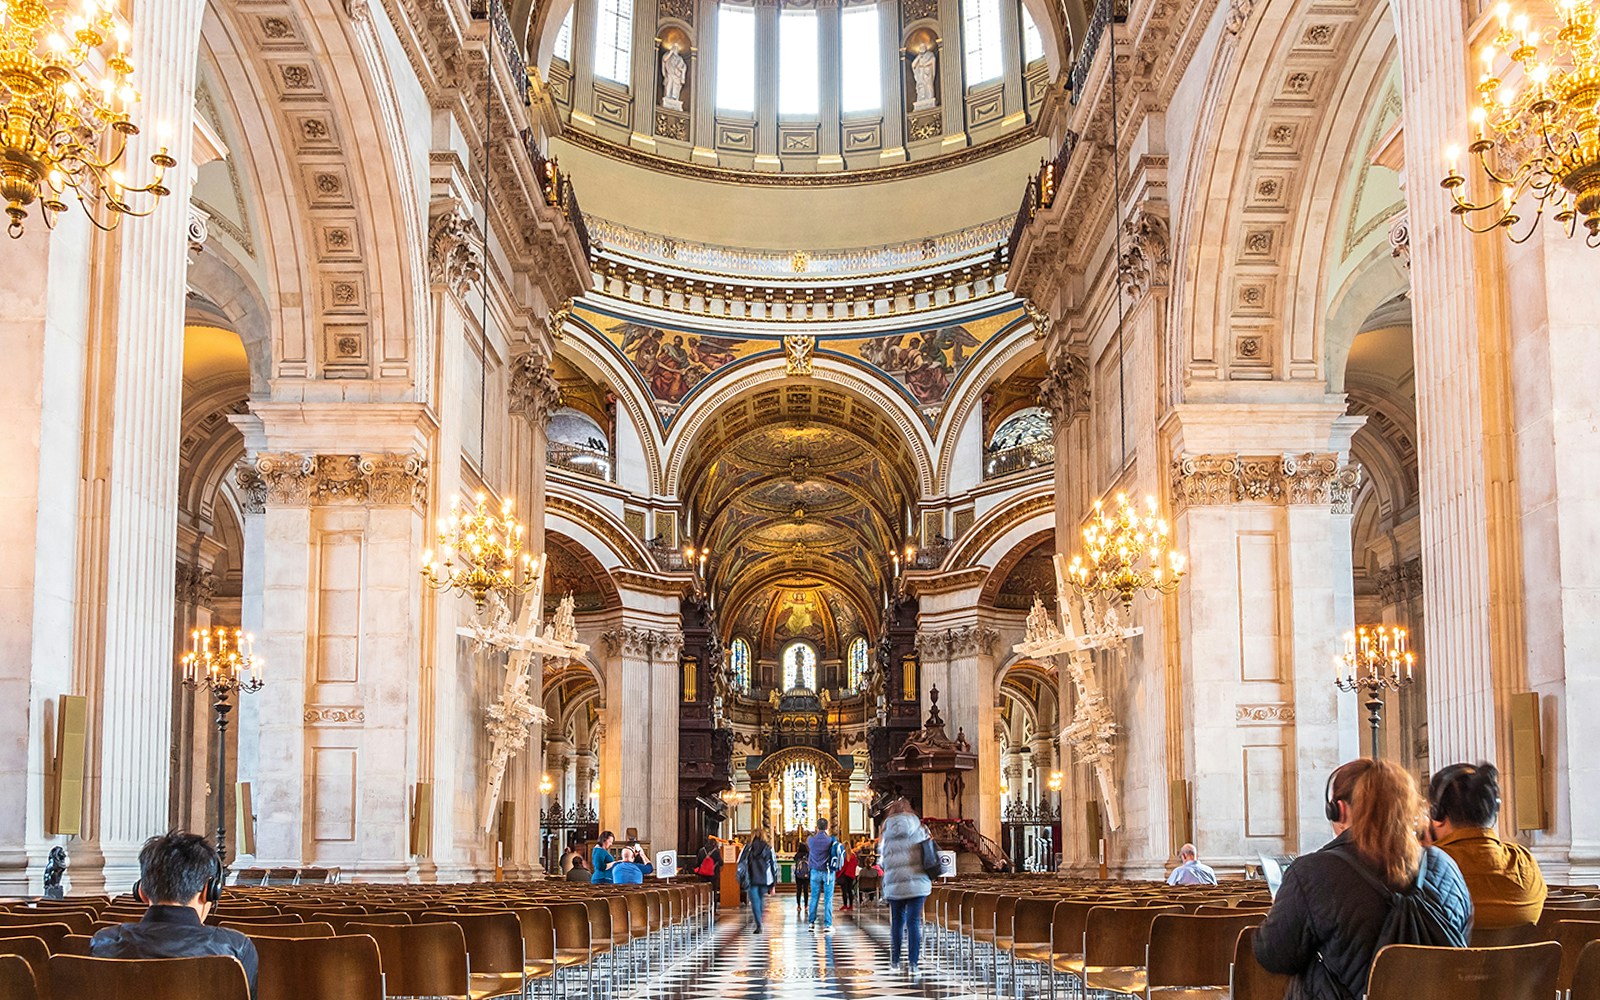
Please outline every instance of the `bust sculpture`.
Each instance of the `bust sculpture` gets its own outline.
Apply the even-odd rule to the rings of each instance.
[[[681,97],[681,91],[686,79],[687,63],[683,56],[673,48],[665,48],[661,60],[662,86],[663,95],[662,106],[670,110],[681,111],[685,109]]]
[[[933,46],[929,45],[916,54],[911,63],[911,68],[915,90],[913,110],[920,111],[934,107],[937,103],[934,89],[937,66],[937,57]]]

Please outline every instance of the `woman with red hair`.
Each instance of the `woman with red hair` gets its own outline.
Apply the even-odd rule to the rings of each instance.
[[[1394,762],[1360,759],[1341,766],[1330,776],[1324,808],[1337,837],[1323,849],[1296,859],[1287,869],[1273,906],[1254,938],[1255,957],[1267,970],[1295,977],[1287,1000],[1350,1000],[1365,994],[1370,967],[1396,895],[1421,895],[1437,918],[1447,943],[1464,948],[1469,938],[1474,910],[1457,865],[1438,848],[1423,846],[1418,836],[1426,817],[1424,803],[1410,774]]]

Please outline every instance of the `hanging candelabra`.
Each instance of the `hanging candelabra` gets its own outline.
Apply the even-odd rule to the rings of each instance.
[[[1364,692],[1370,732],[1372,758],[1380,757],[1380,730],[1385,691],[1403,689],[1413,682],[1414,655],[1407,650],[1407,631],[1399,627],[1361,626],[1344,636],[1345,648],[1343,654],[1335,659],[1336,672],[1335,685],[1341,692]]]
[[[1074,555],[1067,574],[1076,591],[1087,599],[1115,597],[1125,610],[1131,608],[1134,597],[1142,592],[1153,596],[1172,593],[1178,586],[1185,571],[1185,557],[1172,547],[1169,526],[1159,515],[1154,497],[1146,497],[1146,511],[1142,513],[1125,493],[1116,496],[1117,509],[1109,512],[1099,499],[1094,503],[1094,515],[1082,532],[1086,552]]]
[[[1583,223],[1588,247],[1600,247],[1600,38],[1596,4],[1590,0],[1552,0],[1554,19],[1539,22],[1501,2],[1497,10],[1499,33],[1480,53],[1482,68],[1477,87],[1478,102],[1471,112],[1473,136],[1466,149],[1492,194],[1482,202],[1473,201],[1460,167],[1460,148],[1446,149],[1449,172],[1441,183],[1453,195],[1453,211],[1473,233],[1501,229],[1518,244],[1530,238],[1547,211],[1570,238]],[[1513,228],[1523,219],[1517,212],[1518,203],[1530,195],[1537,204],[1531,221],[1520,235]]]
[[[220,860],[225,862],[227,857],[226,826],[226,731],[235,693],[253,693],[265,685],[262,676],[263,661],[253,653],[253,635],[236,628],[214,627],[191,630],[191,649],[181,658],[182,682],[187,689],[211,692],[216,734],[216,846]]]
[[[481,492],[476,495],[472,509],[464,509],[459,497],[452,497],[450,514],[439,521],[438,553],[431,549],[424,552],[422,557],[424,581],[435,590],[470,596],[481,611],[493,593],[503,599],[528,593],[537,586],[539,579],[539,561],[523,549],[525,529],[512,515],[513,501],[506,497],[496,514],[489,506],[487,495]]]

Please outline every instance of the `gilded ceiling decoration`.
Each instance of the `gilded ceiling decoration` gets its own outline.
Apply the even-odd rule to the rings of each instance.
[[[607,572],[582,546],[553,531],[547,531],[545,537],[548,560],[544,590],[546,617],[553,614],[559,601],[570,593],[574,597],[575,609],[578,613],[599,611],[617,604],[619,599]]]
[[[1032,605],[1036,594],[1042,596],[1049,602],[1055,593],[1055,580],[1052,559],[1054,552],[1054,537],[1052,532],[1022,555],[1007,569],[1004,563],[997,570],[1006,573],[993,598],[993,604],[996,608],[1027,611]]]
[[[1027,316],[1021,305],[1011,305],[997,312],[953,324],[890,331],[863,337],[850,334],[818,334],[814,356],[843,358],[872,368],[912,401],[931,427],[961,374],[986,343]],[[783,336],[778,332],[742,331],[740,336],[716,335],[691,329],[649,325],[613,315],[593,304],[575,308],[573,318],[612,344],[624,358],[654,402],[663,421],[669,423],[683,402],[710,380],[718,371],[746,358],[784,354]]]

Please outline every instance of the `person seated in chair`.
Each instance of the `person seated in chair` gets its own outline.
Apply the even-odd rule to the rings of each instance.
[[[1548,891],[1537,862],[1525,846],[1501,841],[1495,828],[1501,804],[1497,770],[1491,763],[1459,763],[1435,773],[1429,787],[1430,811],[1429,831],[1431,842],[1458,864],[1473,901],[1476,927],[1495,929],[1538,923]]]
[[[149,906],[141,921],[103,929],[93,936],[89,945],[90,956],[102,958],[150,959],[224,955],[236,958],[243,966],[252,997],[256,996],[258,957],[251,939],[236,931],[207,925],[203,923],[221,895],[224,872],[218,854],[206,839],[198,835],[175,831],[147,840],[140,853],[140,878],[134,889],[137,896]]]
[[[1170,874],[1167,882],[1168,886],[1185,885],[1217,885],[1217,877],[1213,869],[1198,860],[1196,847],[1191,843],[1186,843],[1180,848],[1179,855],[1180,863]]]
[[[632,848],[623,848],[621,852],[621,861],[615,864],[612,870],[614,884],[642,884],[644,876],[653,872],[653,867],[646,859],[642,849],[636,845]]]

